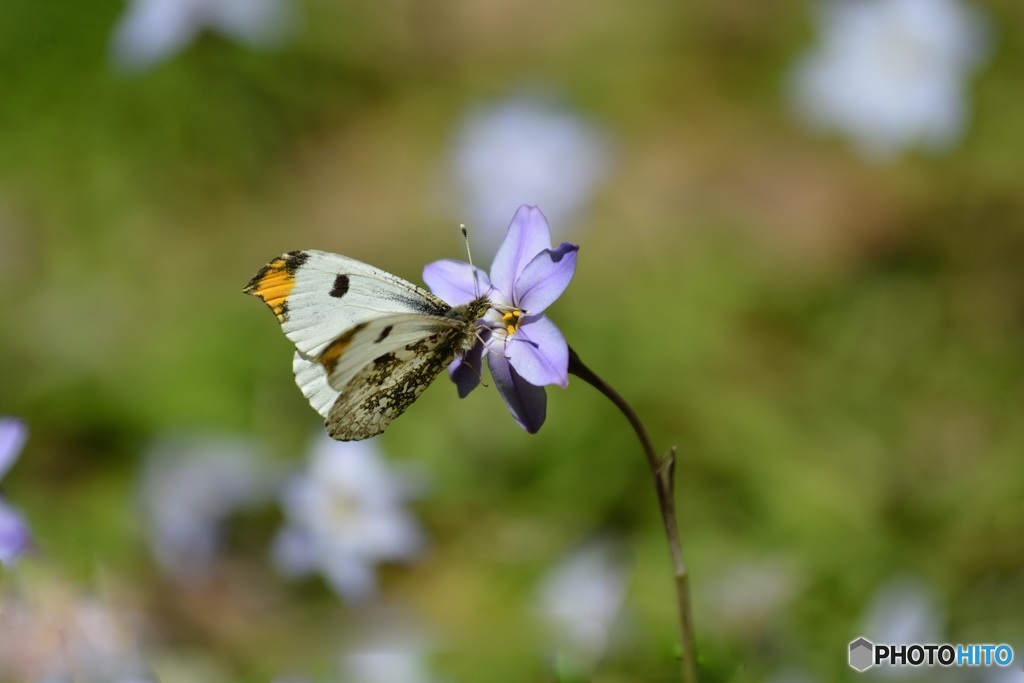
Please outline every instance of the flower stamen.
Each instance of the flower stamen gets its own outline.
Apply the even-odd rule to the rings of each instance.
[[[513,335],[518,329],[524,316],[523,312],[517,309],[513,309],[502,314],[501,322],[508,335]]]

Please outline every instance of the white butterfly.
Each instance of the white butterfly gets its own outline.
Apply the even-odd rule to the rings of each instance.
[[[401,278],[351,258],[325,251],[292,251],[274,259],[261,268],[242,291],[261,298],[275,314],[286,336],[297,346],[292,368],[298,385],[313,407],[325,418],[325,428],[332,438],[345,441],[364,439],[378,435],[414,401],[458,353],[466,352],[476,341],[476,322],[491,305],[485,294],[462,306],[453,307],[425,290]]]

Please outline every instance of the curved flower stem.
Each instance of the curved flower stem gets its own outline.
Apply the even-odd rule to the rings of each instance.
[[[697,683],[692,613],[689,592],[688,572],[684,561],[676,516],[674,495],[675,445],[663,456],[659,457],[641,420],[628,403],[613,389],[584,364],[570,346],[568,371],[594,387],[615,404],[632,426],[642,445],[653,477],[672,562],[674,575],[682,645],[682,678],[685,683]]]

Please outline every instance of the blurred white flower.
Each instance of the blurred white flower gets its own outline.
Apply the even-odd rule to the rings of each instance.
[[[376,646],[361,651],[348,653],[343,660],[343,681],[354,683],[430,683],[435,680],[429,675],[424,658],[424,653],[418,648],[401,643],[382,643]]]
[[[181,580],[196,580],[208,574],[219,554],[224,523],[235,512],[272,499],[280,480],[277,468],[267,462],[259,447],[249,440],[228,436],[177,436],[158,439],[151,447],[141,472],[140,493],[149,545],[157,563],[167,574]]]
[[[114,32],[111,44],[112,58],[117,66],[127,71],[135,71],[149,68],[170,57],[191,43],[202,30],[209,29],[256,47],[268,47],[280,42],[291,32],[294,22],[294,8],[288,0],[129,0],[129,6]]]
[[[808,124],[818,129],[835,131],[852,139],[864,155],[879,161],[894,157],[902,148],[919,145],[934,152],[949,147],[960,137],[967,117],[965,82],[969,73],[978,65],[986,51],[987,33],[978,9],[962,5],[959,0],[826,0],[819,17],[820,45],[796,65],[792,80],[792,95],[795,108]]]
[[[604,653],[609,644],[610,636],[625,598],[627,571],[621,549],[615,543],[600,541],[594,542],[571,554],[543,578],[538,590],[538,608],[560,653],[569,659],[573,667],[582,671],[589,670]]]
[[[872,642],[904,644],[917,643],[943,643],[944,617],[930,588],[920,579],[909,576],[900,576],[885,582],[876,592],[867,608],[861,633]],[[917,675],[913,667],[881,666],[872,668],[873,675],[886,678],[899,678]]]
[[[153,680],[137,642],[136,628],[95,597],[74,595],[57,584],[49,585],[29,599],[5,595],[0,602],[0,681],[31,681],[38,683],[139,683]]]
[[[13,565],[31,545],[31,538],[26,522],[19,512],[0,497],[0,565]],[[28,431],[23,421],[10,417],[0,417],[0,480],[7,473],[17,459],[27,439]]]
[[[410,496],[409,483],[385,466],[373,441],[337,442],[320,432],[312,447],[308,469],[294,478],[286,487],[282,503],[287,523],[275,540],[273,551],[276,565],[285,575],[298,576],[319,571],[338,595],[352,602],[369,598],[376,590],[375,566],[380,562],[410,560],[419,553],[424,543],[418,523],[402,506]]]
[[[430,675],[427,659],[429,643],[422,630],[411,616],[399,610],[377,606],[366,611],[361,615],[358,635],[345,651],[340,661],[343,683],[433,683],[437,680]]]
[[[729,632],[744,631],[762,633],[769,622],[793,600],[802,589],[804,581],[793,562],[783,557],[764,556],[749,559],[719,570],[706,587],[710,624]]]
[[[596,188],[608,175],[610,168],[609,146],[604,135],[594,126],[572,112],[529,99],[510,99],[495,104],[472,109],[458,125],[452,154],[455,175],[468,213],[465,221],[472,232],[488,251],[496,248],[517,208],[524,204],[541,206],[549,222],[563,232],[590,199]]]
[[[1022,671],[1019,664],[1014,663],[1006,667],[985,667],[983,675],[983,683],[1024,683],[1024,671]]]

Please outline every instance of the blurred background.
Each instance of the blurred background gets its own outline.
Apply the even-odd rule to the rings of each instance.
[[[465,256],[457,224],[467,223],[477,262],[487,266],[518,204],[539,204],[555,240],[581,244],[577,277],[548,313],[587,363],[633,403],[660,449],[679,446],[677,498],[693,593],[702,681],[886,680],[884,670],[858,674],[847,666],[847,644],[860,635],[877,642],[1011,643],[1019,653],[1013,669],[912,672],[901,680],[1019,681],[1024,645],[1024,191],[1024,5],[1010,0],[766,0],[755,3],[644,3],[255,0],[5,1],[0,26],[0,283],[5,295],[0,330],[0,409],[25,445],[0,484],[5,507],[32,537],[9,551],[0,574],[0,681],[391,681],[678,681],[678,642],[668,554],[644,457],[625,420],[587,384],[548,388],[548,422],[532,437],[517,427],[492,387],[461,400],[444,376],[382,437],[361,445],[332,444],[291,378],[291,346],[263,305],[240,291],[257,269],[282,251],[311,248],[340,252],[420,283],[424,263]]]

